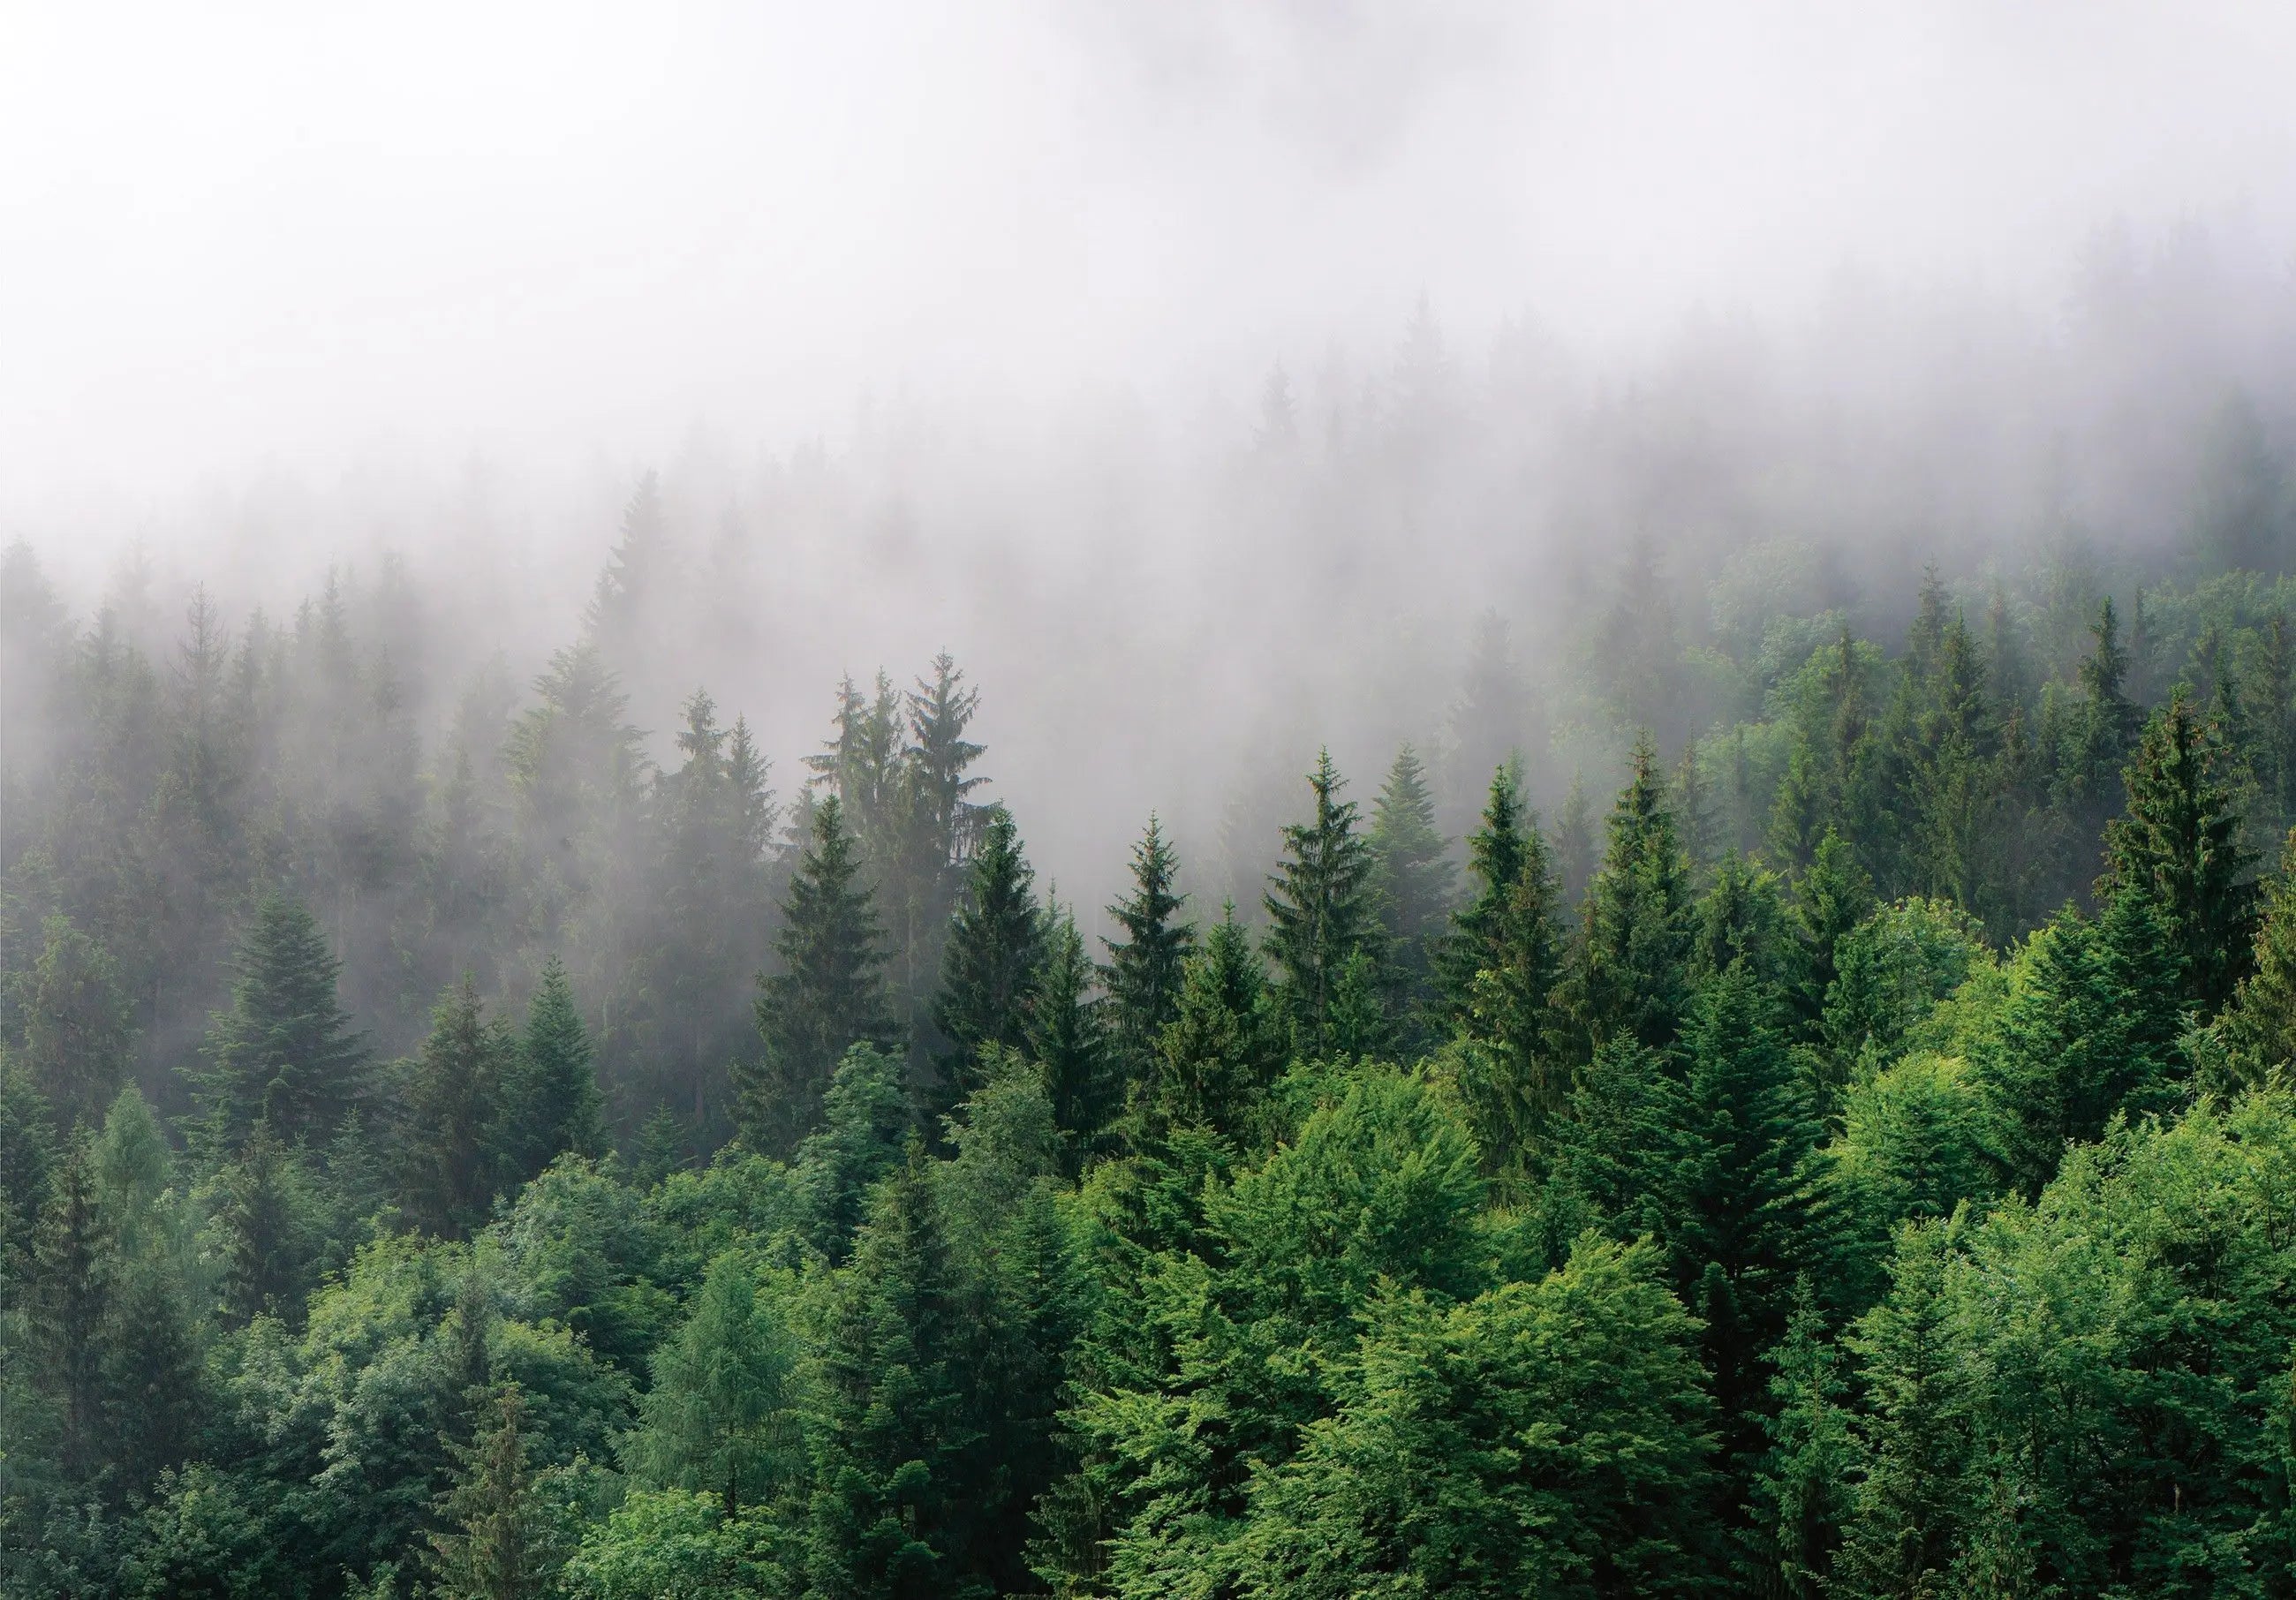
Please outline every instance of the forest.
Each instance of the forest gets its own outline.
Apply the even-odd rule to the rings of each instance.
[[[659,505],[646,478],[577,635],[525,689],[480,671],[434,737],[412,715],[391,586],[331,581],[283,621],[226,613],[201,587],[162,631],[118,595],[79,621],[21,543],[0,564],[7,752],[0,951],[0,1593],[385,1597],[2296,1595],[2296,583],[2259,573],[2275,546],[2210,544],[2147,582],[2066,554],[1852,607],[1777,608],[1755,629],[1582,644],[1573,695],[1606,708],[1621,783],[1499,746],[1486,637],[1447,723],[1373,773],[1298,772],[1249,892],[1218,895],[1145,804],[1113,903],[1082,914],[1041,879],[978,732],[984,693],[948,656],[834,687],[820,742],[781,789],[749,723],[692,692],[654,760],[614,662],[632,659],[629,578]],[[1703,731],[1653,734],[1637,710],[1685,692],[1721,710]]]

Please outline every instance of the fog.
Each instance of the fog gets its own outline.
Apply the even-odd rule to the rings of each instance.
[[[1452,816],[1475,782],[1456,711],[1480,618],[1503,623],[1539,798],[1611,775],[1630,719],[1694,737],[1694,708],[1574,700],[1566,666],[1603,627],[1654,606],[1735,628],[1732,583],[1890,612],[1931,559],[1968,584],[2075,545],[2109,570],[2169,548],[2228,405],[2277,445],[2296,416],[2291,17],[2267,6],[1052,4],[288,7],[6,6],[0,28],[0,541],[27,538],[79,617],[130,596],[157,647],[203,580],[229,616],[287,611],[334,572],[371,600],[391,559],[417,619],[393,652],[433,736],[489,659],[522,682],[570,637],[640,474],[661,473],[668,529],[644,648],[619,664],[657,754],[695,685],[754,720],[785,797],[822,737],[840,675],[910,677],[946,646],[985,693],[977,730],[1041,866],[1090,907],[1152,806],[1177,820],[1201,890],[1246,893],[1305,762],[1326,738],[1365,787],[1402,738],[1453,761]]]

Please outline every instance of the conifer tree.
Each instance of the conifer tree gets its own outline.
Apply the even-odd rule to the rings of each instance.
[[[556,1549],[548,1514],[537,1497],[529,1455],[529,1427],[523,1394],[511,1383],[487,1407],[481,1428],[471,1444],[452,1446],[455,1481],[439,1505],[439,1530],[430,1535],[429,1565],[439,1600],[539,1600],[552,1593],[563,1555]]]
[[[941,989],[933,1005],[933,1022],[948,1043],[939,1061],[946,1104],[961,1103],[980,1080],[979,1056],[984,1047],[1018,1048],[1026,1043],[1029,1022],[1046,956],[1046,932],[1042,911],[1034,898],[1033,877],[1009,812],[1000,807],[991,809],[968,871],[965,890],[950,929],[943,959]]]
[[[517,1042],[504,1020],[487,1018],[473,979],[468,976],[443,996],[433,1011],[433,1027],[409,1073],[405,1092],[406,1107],[405,1197],[408,1213],[421,1227],[450,1237],[482,1222],[498,1188],[511,1177],[513,1152],[504,1148],[504,1140],[522,1131],[504,1127],[505,1094],[516,1069]]]
[[[1104,1002],[1089,992],[1095,974],[1072,914],[1054,907],[1046,915],[1046,950],[1027,1027],[1028,1054],[1042,1066],[1055,1122],[1065,1138],[1070,1170],[1099,1147],[1121,1109],[1126,1079],[1109,1040]]]
[[[111,1308],[89,1144],[84,1131],[77,1131],[62,1151],[37,1233],[28,1298],[39,1381],[57,1407],[59,1432],[56,1463],[69,1482],[85,1481],[101,1466],[103,1455],[103,1340]]]
[[[728,1251],[713,1259],[683,1325],[653,1356],[653,1383],[641,1403],[642,1425],[626,1448],[627,1462],[642,1480],[655,1486],[680,1488],[719,1495],[728,1516],[767,1498],[797,1466],[798,1431],[791,1409],[795,1350],[785,1329],[758,1301],[753,1270],[739,1251]]]
[[[226,1320],[237,1326],[266,1315],[292,1325],[301,1317],[315,1250],[311,1199],[295,1153],[280,1143],[266,1125],[259,1123],[221,1177],[222,1202],[216,1218],[224,1243],[222,1303]]]
[[[2243,1083],[2260,1083],[2276,1070],[2286,1071],[2296,1060],[2296,830],[2292,830],[2284,846],[2280,869],[2265,883],[2262,909],[2251,953],[2253,972],[2242,981],[2217,1025],[2236,1075]]]
[[[366,1097],[365,1048],[336,999],[340,964],[309,912],[300,902],[275,893],[263,899],[240,948],[231,1008],[212,1017],[206,1049],[207,1065],[194,1075],[194,1096],[201,1114],[193,1127],[204,1147],[222,1156],[236,1151],[259,1120],[286,1143],[304,1147],[324,1144]]]
[[[1788,1600],[1820,1600],[1829,1593],[1829,1575],[1850,1509],[1855,1452],[1840,1353],[1828,1340],[1816,1299],[1806,1276],[1799,1283],[1786,1336],[1775,1355],[1769,1391],[1775,1408],[1767,1425],[1772,1446],[1755,1481],[1756,1507],[1764,1522],[1756,1529]]]
[[[743,1137],[762,1152],[789,1153],[819,1120],[821,1099],[839,1059],[857,1041],[890,1046],[897,1032],[887,1007],[879,926],[837,796],[831,794],[814,808],[810,839],[783,906],[783,925],[775,943],[782,970],[762,979],[756,1008],[762,1058],[737,1071]]]
[[[1454,901],[1456,871],[1445,840],[1436,828],[1434,803],[1419,756],[1407,743],[1399,749],[1374,805],[1367,839],[1374,864],[1373,885],[1398,1016],[1414,1020],[1433,1001],[1436,956]]]
[[[1277,993],[1298,1054],[1310,1058],[1332,1048],[1332,1011],[1342,973],[1357,951],[1374,951],[1378,936],[1372,890],[1375,860],[1368,842],[1356,831],[1357,806],[1338,797],[1345,785],[1325,750],[1308,779],[1316,801],[1313,820],[1283,828],[1286,857],[1271,877],[1263,902],[1271,923],[1266,945],[1279,976]]]
[[[1592,882],[1585,906],[1573,997],[1582,1025],[1596,1046],[1613,1038],[1631,1037],[1659,1049],[1670,1044],[1687,1007],[1691,925],[1688,862],[1682,850],[1646,734],[1636,743],[1631,778],[1612,808],[1603,864]]]
[[[2247,876],[2251,857],[2240,842],[2240,819],[2224,771],[2226,757],[2215,731],[2204,725],[2182,691],[2150,719],[2127,770],[2128,815],[2108,825],[2105,893],[2136,888],[2151,897],[2168,924],[2183,967],[2186,996],[2207,1010],[2222,1005],[2244,972],[2249,954],[2253,888]]]
[[[1596,861],[1591,808],[1581,777],[1576,773],[1558,817],[1555,843],[1555,866],[1565,905],[1574,908],[1579,904],[1592,879]]]
[[[1283,1055],[1283,1030],[1248,935],[1235,921],[1232,901],[1198,953],[1188,962],[1175,1020],[1164,1031],[1155,1073],[1138,1087],[1141,1121],[1147,1131],[1159,1132],[1178,1127],[1206,1127],[1234,1136],[1280,1071]]]
[[[843,1261],[875,1185],[898,1165],[915,1128],[899,1059],[865,1042],[851,1046],[839,1063],[824,1097],[822,1125],[806,1137],[797,1152],[794,1175],[808,1242],[831,1262]]]
[[[562,963],[554,954],[545,964],[539,984],[529,1001],[523,1038],[512,1071],[504,1103],[504,1148],[515,1155],[519,1182],[532,1177],[563,1152],[599,1157],[606,1147],[602,1097],[594,1073],[591,1045]]]
[[[49,1181],[56,1153],[52,1111],[11,1054],[0,1048],[0,1270],[19,1278],[29,1259],[41,1211],[47,1200]]]
[[[1816,849],[1809,866],[1796,879],[1793,904],[1797,935],[1800,947],[1798,979],[1793,989],[1793,1022],[1798,1031],[1808,1037],[1824,1013],[1828,993],[1837,975],[1837,951],[1842,938],[1865,919],[1874,906],[1873,884],[1837,829],[1829,826]]]
[[[135,1031],[130,1004],[121,988],[116,965],[103,948],[62,916],[53,916],[43,924],[43,947],[30,973],[20,981],[17,1003],[22,1018],[23,1043],[20,1060],[33,1084],[62,1119],[96,1118],[109,1106],[129,1070]]]
[[[1106,910],[1124,931],[1122,941],[1103,938],[1108,959],[1101,975],[1110,1013],[1111,1042],[1124,1058],[1127,1073],[1135,1079],[1150,1070],[1164,1029],[1177,1013],[1184,968],[1197,944],[1194,925],[1178,917],[1187,898],[1177,890],[1177,859],[1152,812],[1144,833],[1131,852],[1132,892]]]

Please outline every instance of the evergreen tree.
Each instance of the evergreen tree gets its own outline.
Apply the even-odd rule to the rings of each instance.
[[[1503,963],[1508,907],[1523,875],[1537,829],[1529,825],[1520,794],[1519,775],[1510,765],[1494,772],[1479,829],[1468,838],[1468,867],[1476,886],[1467,903],[1454,913],[1452,933],[1438,951],[1438,972],[1443,997],[1455,1029],[1472,1016],[1477,977],[1481,972]]]
[[[1558,818],[1554,854],[1557,872],[1565,904],[1575,908],[1582,900],[1595,872],[1596,861],[1591,808],[1580,776],[1575,774]]]
[[[1156,1071],[1137,1086],[1139,1121],[1152,1133],[1181,1127],[1207,1127],[1234,1136],[1279,1073],[1283,1057],[1283,1029],[1266,984],[1261,963],[1229,904],[1199,953],[1187,963],[1176,1017],[1164,1031]]]
[[[103,948],[61,915],[45,920],[43,948],[16,1001],[22,1021],[21,1063],[35,1087],[65,1121],[98,1116],[111,1103],[129,1071],[135,1031],[130,1005],[121,987],[116,965]]]
[[[899,1059],[867,1044],[857,1044],[840,1059],[825,1095],[821,1126],[807,1136],[797,1151],[794,1177],[807,1235],[813,1247],[832,1262],[841,1261],[862,1219],[873,1188],[898,1165],[915,1130]]]
[[[0,1051],[0,1273],[20,1278],[31,1250],[40,1213],[47,1199],[50,1177],[56,1153],[52,1112],[20,1066],[5,1051]]]
[[[2224,771],[2226,756],[2214,732],[2202,722],[2182,691],[2149,721],[2125,775],[2128,815],[2108,825],[2105,892],[2138,889],[2152,897],[2172,934],[2189,998],[2211,1011],[2227,1000],[2244,971],[2249,953],[2253,888],[2247,876],[2251,857],[2239,838],[2241,822]]]
[[[593,1066],[593,1051],[562,963],[554,955],[545,964],[540,981],[529,1001],[523,1038],[505,1087],[502,1146],[514,1156],[516,1180],[529,1180],[565,1151],[595,1158],[606,1148],[601,1095]]]
[[[512,1153],[504,1148],[505,1090],[516,1070],[517,1042],[504,1020],[487,1018],[473,980],[468,976],[441,997],[433,1013],[433,1027],[409,1073],[406,1087],[405,1199],[408,1213],[422,1228],[453,1237],[482,1222],[501,1185],[511,1177]]]
[[[1338,799],[1344,784],[1324,750],[1308,780],[1316,801],[1313,821],[1283,828],[1286,857],[1271,877],[1263,902],[1271,923],[1267,946],[1279,976],[1278,993],[1297,1054],[1308,1057],[1322,1056],[1332,1047],[1332,1012],[1342,973],[1354,955],[1374,948],[1377,933],[1372,890],[1375,859],[1368,842],[1356,832],[1357,805]]]
[[[1584,931],[1573,981],[1574,1001],[1584,1029],[1596,1046],[1614,1038],[1632,1037],[1659,1049],[1669,1045],[1686,1010],[1692,928],[1688,867],[1656,768],[1655,752],[1645,734],[1636,745],[1631,778],[1612,808],[1603,865],[1594,879],[1583,908]]]
[[[62,1151],[37,1234],[28,1296],[38,1381],[57,1408],[56,1465],[69,1482],[82,1482],[93,1476],[103,1461],[104,1336],[111,1309],[89,1145],[84,1132],[77,1132]]]
[[[224,1269],[221,1302],[227,1320],[238,1325],[264,1315],[291,1324],[299,1322],[312,1280],[316,1245],[312,1198],[295,1152],[282,1145],[265,1124],[258,1124],[221,1177],[222,1202],[216,1218],[223,1242]]]
[[[813,810],[811,837],[783,905],[783,925],[775,943],[782,970],[761,979],[756,1013],[763,1058],[737,1072],[742,1134],[755,1147],[767,1153],[789,1153],[817,1121],[823,1095],[840,1058],[857,1041],[890,1046],[896,1035],[882,978],[884,960],[876,918],[837,796],[824,797]]]
[[[1045,959],[1046,937],[1042,911],[1034,898],[1033,878],[1010,814],[999,806],[989,812],[946,945],[940,991],[933,1005],[933,1022],[948,1043],[939,1063],[946,1104],[959,1103],[980,1082],[979,1054],[985,1047],[1018,1048],[1024,1044]]]
[[[340,964],[308,909],[299,902],[275,893],[263,900],[240,948],[232,1006],[211,1019],[204,1070],[194,1073],[194,1095],[201,1114],[193,1128],[204,1147],[224,1156],[236,1151],[260,1120],[287,1143],[303,1147],[324,1144],[366,1099],[365,1048],[336,999]]]
[[[1123,940],[1102,939],[1109,958],[1101,978],[1107,997],[1112,1044],[1124,1058],[1128,1075],[1136,1079],[1151,1069],[1163,1030],[1177,1014],[1185,964],[1197,945],[1193,923],[1178,919],[1186,898],[1177,890],[1177,860],[1153,813],[1141,839],[1134,847],[1131,859],[1132,891],[1107,911],[1123,931]]]
[[[2292,830],[2284,846],[2279,871],[2267,881],[2251,955],[2253,972],[2242,981],[2216,1026],[2240,1080],[2253,1085],[2296,1063],[2296,830]]]
[[[1042,1066],[1054,1120],[1066,1139],[1070,1171],[1100,1147],[1122,1107],[1126,1079],[1111,1044],[1105,1013],[1108,1003],[1090,994],[1095,971],[1071,914],[1054,908],[1046,915],[1046,951],[1027,1028],[1029,1054]]]
[[[1792,994],[1796,1028],[1805,1035],[1814,1030],[1825,1008],[1829,991],[1837,976],[1840,940],[1866,917],[1874,903],[1873,885],[1837,829],[1829,826],[1814,853],[1811,864],[1796,880],[1794,900],[1796,928],[1801,948],[1799,979]]]
[[[455,1481],[439,1506],[440,1530],[430,1535],[429,1564],[439,1600],[539,1600],[552,1593],[563,1556],[556,1547],[548,1512],[539,1500],[529,1456],[529,1427],[524,1398],[516,1384],[507,1385],[487,1409],[482,1427],[472,1444],[453,1447]]]
[[[1373,885],[1398,1016],[1416,1019],[1434,1000],[1436,959],[1455,897],[1456,869],[1448,854],[1448,843],[1436,829],[1434,803],[1417,753],[1406,743],[1398,751],[1374,805],[1367,840],[1374,863]]]
[[[1850,1509],[1854,1447],[1840,1354],[1828,1340],[1816,1298],[1806,1277],[1799,1283],[1786,1336],[1775,1353],[1769,1393],[1775,1408],[1767,1424],[1771,1446],[1756,1481],[1756,1508],[1763,1521],[1757,1532],[1788,1600],[1819,1600],[1829,1592],[1830,1570]]]

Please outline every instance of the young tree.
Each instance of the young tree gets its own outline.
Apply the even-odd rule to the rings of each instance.
[[[1153,813],[1143,836],[1132,849],[1132,891],[1107,911],[1123,931],[1122,941],[1103,938],[1109,959],[1101,974],[1111,1020],[1111,1043],[1123,1057],[1128,1076],[1135,1079],[1150,1070],[1163,1030],[1177,1014],[1185,964],[1197,945],[1194,925],[1178,917],[1187,898],[1177,890],[1177,860]]]
[[[1283,1028],[1269,997],[1260,961],[1229,904],[1199,953],[1188,961],[1176,1016],[1162,1036],[1157,1069],[1151,1078],[1136,1085],[1138,1117],[1147,1131],[1160,1132],[1177,1127],[1208,1127],[1233,1136],[1241,1131],[1245,1115],[1275,1080],[1283,1059]]]
[[[102,946],[75,928],[68,918],[53,915],[43,923],[43,947],[31,972],[17,980],[17,1005],[22,1018],[23,1046],[20,1058],[33,1084],[64,1121],[98,1117],[111,1102],[130,1069],[135,1031],[130,1001],[122,990],[116,965]]]
[[[194,1097],[201,1113],[193,1128],[203,1147],[222,1157],[236,1151],[260,1120],[285,1143],[300,1146],[322,1145],[364,1102],[367,1095],[365,1048],[336,999],[340,964],[307,907],[276,892],[263,898],[240,948],[232,1006],[211,1020],[204,1070],[194,1071]]]
[[[94,1474],[104,1458],[104,1334],[112,1307],[88,1139],[83,1132],[75,1132],[56,1166],[52,1192],[39,1219],[27,1295],[38,1383],[56,1406],[58,1428],[56,1465],[69,1482],[80,1483]]]
[[[1283,828],[1286,857],[1271,877],[1263,902],[1271,923],[1267,944],[1279,977],[1277,990],[1297,1053],[1310,1058],[1332,1049],[1333,1010],[1341,976],[1354,955],[1374,952],[1378,935],[1372,890],[1375,859],[1368,842],[1356,831],[1357,806],[1338,797],[1345,785],[1325,750],[1308,779],[1316,801],[1312,821]]]
[[[963,1100],[980,1081],[979,1055],[983,1047],[1017,1048],[1024,1043],[1045,958],[1046,939],[1043,913],[1033,895],[1033,877],[1009,812],[1000,807],[991,809],[968,872],[966,887],[950,929],[943,959],[941,989],[933,1005],[933,1022],[948,1042],[939,1063],[945,1102],[950,1106]]]
[[[780,1321],[758,1302],[753,1269],[738,1251],[729,1251],[713,1259],[684,1325],[653,1357],[653,1383],[641,1403],[642,1425],[625,1448],[626,1461],[637,1478],[651,1486],[686,1489],[721,1496],[727,1516],[768,1498],[796,1468],[800,1443],[791,1392],[797,1350]]]
[[[2251,857],[2240,842],[2240,818],[2224,770],[2227,754],[2181,692],[2149,721],[2125,775],[2128,815],[2108,825],[2105,893],[2132,888],[2150,894],[2166,921],[2182,963],[2187,997],[2208,1010],[2222,1005],[2243,974],[2249,953],[2253,887],[2247,876]]]
[[[1064,1136],[1071,1171],[1099,1147],[1122,1107],[1126,1080],[1111,1047],[1105,1014],[1108,1003],[1090,994],[1095,973],[1072,914],[1054,908],[1046,913],[1046,950],[1027,1027],[1027,1053],[1042,1066],[1055,1122]]]
[[[736,1070],[742,1132],[751,1145],[767,1153],[789,1153],[818,1120],[823,1095],[839,1060],[855,1042],[890,1046],[897,1032],[887,1007],[879,927],[838,797],[824,797],[814,808],[810,840],[783,906],[783,926],[775,944],[782,970],[761,979],[756,1011],[762,1057]]]
[[[224,1270],[221,1299],[226,1319],[240,1326],[262,1315],[292,1324],[299,1321],[312,1281],[316,1246],[316,1202],[296,1153],[272,1135],[266,1124],[258,1124],[220,1179],[222,1197],[216,1221],[223,1242]]]
[[[2251,953],[2253,972],[2242,981],[2216,1026],[2240,1081],[2251,1084],[2263,1081],[2275,1071],[2296,1063],[2296,830],[2292,830],[2284,846],[2280,869],[2265,885],[2262,910]]]

